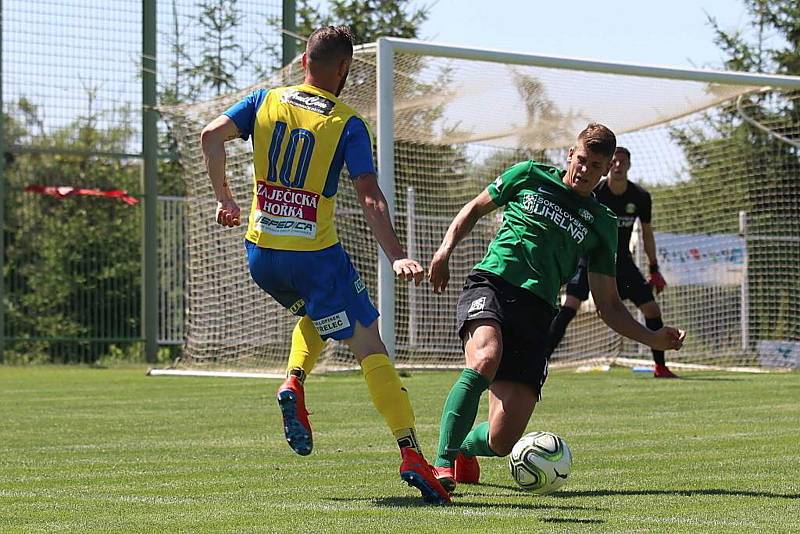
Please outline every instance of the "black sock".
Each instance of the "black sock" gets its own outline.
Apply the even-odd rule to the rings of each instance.
[[[561,341],[565,333],[567,327],[571,321],[577,314],[577,310],[567,306],[562,306],[556,316],[551,323],[548,335],[548,343],[546,351],[546,357],[549,358]]]
[[[306,377],[306,373],[303,369],[298,367],[299,368],[292,368],[292,369],[288,371],[287,375],[289,376],[293,376],[297,377],[300,383],[303,384]]]
[[[652,318],[653,319],[646,318],[645,324],[649,329],[654,331],[658,330],[663,327],[663,322],[661,318],[662,317]],[[665,355],[664,351],[656,350],[654,349],[652,350],[654,362],[658,365],[665,365]]]
[[[398,446],[402,449],[405,448],[411,448],[421,454],[421,449],[418,442],[414,429],[408,429],[407,434],[397,439]]]

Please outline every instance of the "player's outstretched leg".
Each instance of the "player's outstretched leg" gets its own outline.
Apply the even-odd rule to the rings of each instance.
[[[363,358],[360,363],[374,406],[387,422],[400,448],[402,460],[400,468],[400,475],[403,480],[420,491],[425,502],[442,504],[450,501],[449,494],[436,479],[430,466],[421,453],[414,429],[415,419],[408,393],[386,353],[374,353]]]
[[[310,454],[313,447],[312,432],[304,400],[304,386],[298,377],[290,374],[280,387],[277,394],[278,401],[283,417],[284,430],[287,442],[296,453],[304,456]]]
[[[488,444],[488,422],[484,422],[472,429],[463,443],[455,459],[452,467],[433,467],[437,478],[445,489],[452,494],[458,483],[471,484],[478,484],[480,479],[480,467],[477,456],[496,456]]]
[[[449,495],[437,481],[430,466],[423,456],[416,437],[414,412],[407,391],[389,358],[377,328],[377,321],[373,319],[369,326],[363,326],[362,321],[357,321],[353,330],[353,336],[345,340],[359,363],[374,407],[382,416],[397,442],[401,455],[400,475],[402,480],[420,490],[425,501],[432,503],[446,503],[450,501]]]
[[[439,448],[434,468],[437,478],[444,487],[452,493],[456,486],[455,461],[466,437],[469,433],[477,413],[482,393],[489,387],[491,381],[472,368],[465,368],[450,390],[444,406],[440,426]]]

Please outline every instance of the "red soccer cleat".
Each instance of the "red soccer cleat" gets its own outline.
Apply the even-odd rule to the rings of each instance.
[[[455,471],[455,467],[448,467],[432,466],[433,474],[445,490],[451,495],[454,493],[456,486]]]
[[[441,504],[450,503],[450,498],[449,494],[435,477],[433,469],[426,461],[423,456],[410,447],[405,447],[401,449],[402,462],[400,468],[400,476],[405,482],[421,491],[423,499],[428,503]]]
[[[478,484],[480,476],[480,467],[476,456],[468,456],[460,452],[459,452],[455,460],[454,466],[455,474],[454,478],[456,483],[474,484]]]
[[[283,416],[284,430],[287,442],[296,453],[304,456],[311,453],[313,446],[312,431],[304,401],[304,389],[303,385],[296,376],[289,376],[280,387],[277,394],[278,402]]]
[[[680,378],[672,372],[666,365],[657,364],[654,371],[654,378]]]

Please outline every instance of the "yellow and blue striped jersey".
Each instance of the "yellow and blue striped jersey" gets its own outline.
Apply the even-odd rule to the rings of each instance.
[[[304,251],[321,250],[337,243],[338,239],[334,222],[335,200],[340,174],[345,163],[351,177],[375,172],[372,150],[372,136],[365,122],[355,111],[329,92],[307,84],[295,86],[256,90],[224,112],[237,126],[244,140],[252,137],[254,170],[253,199],[245,238],[263,248]]]

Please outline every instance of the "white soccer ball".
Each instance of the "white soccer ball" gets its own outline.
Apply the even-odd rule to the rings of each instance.
[[[571,470],[572,460],[571,452],[566,442],[558,435],[548,432],[532,432],[523,436],[514,446],[509,456],[509,466],[512,476],[522,489],[540,495],[552,493],[564,485]]]

